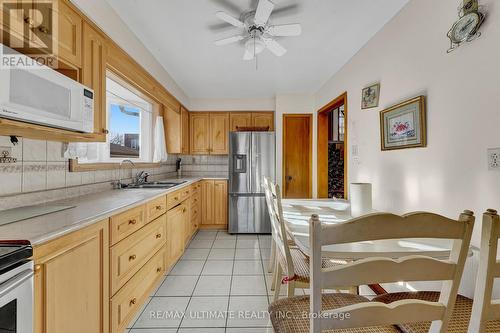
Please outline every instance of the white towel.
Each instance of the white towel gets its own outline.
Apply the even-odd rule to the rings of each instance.
[[[163,162],[167,161],[168,156],[166,147],[165,134],[163,123],[163,117],[159,116],[156,119],[154,133],[154,147],[153,162],[156,163]]]

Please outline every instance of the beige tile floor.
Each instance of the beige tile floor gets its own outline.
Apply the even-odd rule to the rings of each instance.
[[[271,240],[270,235],[232,235],[219,231],[200,231],[193,239],[181,259],[164,279],[159,287],[151,296],[137,317],[130,324],[128,333],[188,333],[192,332],[203,333],[273,333],[267,312],[269,304],[272,299],[270,288],[271,277],[267,272],[267,264],[269,259]],[[303,295],[304,290],[298,290],[298,294]],[[281,294],[285,293],[284,287]]]

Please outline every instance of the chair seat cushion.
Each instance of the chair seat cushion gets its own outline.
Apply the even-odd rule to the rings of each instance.
[[[281,299],[271,304],[269,308],[270,318],[276,333],[309,333],[310,322],[308,316],[310,309],[309,296],[300,296]],[[370,301],[366,298],[358,295],[343,293],[335,293],[333,294],[323,294],[322,299],[322,306],[323,310],[335,309],[354,304]],[[394,326],[377,326],[372,327],[345,329],[322,331],[332,333],[400,333]]]
[[[447,331],[451,333],[467,333],[471,315],[473,302],[471,299],[457,294],[457,298],[454,309]],[[381,302],[387,304],[400,300],[409,299],[416,299],[433,302],[438,302],[440,294],[439,292],[420,291],[422,292],[410,292],[390,293],[378,296],[373,299],[373,301]],[[428,333],[431,323],[429,322],[419,322],[417,323],[409,323],[399,324],[398,327],[405,333]],[[489,321],[486,327],[486,332],[491,333],[496,332],[500,332],[500,321]]]
[[[290,253],[292,260],[294,268],[294,272],[287,272],[286,260],[283,254],[278,250],[278,259],[283,269],[291,279],[295,274],[295,281],[306,283],[309,283],[310,279],[310,265],[309,258],[305,255],[296,247],[290,247]],[[346,261],[340,260],[331,259],[323,258],[322,263],[322,267],[325,268],[337,266],[346,264]]]

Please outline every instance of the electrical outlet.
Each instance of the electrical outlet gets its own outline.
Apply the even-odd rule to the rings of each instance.
[[[488,169],[491,170],[500,170],[500,148],[496,148],[498,149],[488,149]]]

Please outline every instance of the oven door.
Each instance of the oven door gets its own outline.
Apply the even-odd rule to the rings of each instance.
[[[17,268],[24,268],[17,273],[0,284],[0,333],[33,333],[33,270],[24,265]]]

